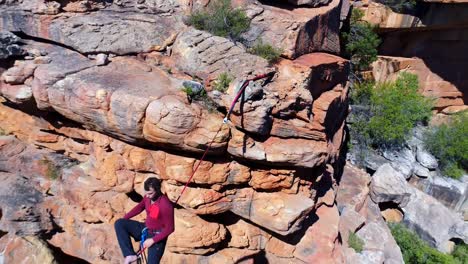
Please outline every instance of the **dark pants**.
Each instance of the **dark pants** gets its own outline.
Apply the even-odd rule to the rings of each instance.
[[[141,241],[141,231],[145,228],[145,224],[132,220],[120,219],[115,222],[115,229],[118,241],[124,257],[132,255],[136,255],[131,243],[130,237],[132,237],[137,241]],[[152,245],[148,250],[148,264],[159,264],[161,259],[164,252],[165,247],[167,239],[161,241]],[[154,236],[150,231],[147,238],[150,238]]]

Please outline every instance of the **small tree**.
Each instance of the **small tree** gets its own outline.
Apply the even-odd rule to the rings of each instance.
[[[197,29],[207,31],[215,35],[223,37],[229,37],[234,40],[241,40],[241,34],[247,31],[250,26],[250,21],[245,12],[240,9],[232,9],[230,0],[215,0],[206,10],[194,12],[187,20],[187,23]]]
[[[362,18],[364,15],[363,11],[357,9],[353,9],[350,22],[350,29],[349,33],[344,33],[343,36],[346,43],[345,46],[346,51],[350,57],[352,63],[355,67],[355,70],[366,70],[371,66],[369,65],[377,59],[377,48],[381,41],[378,36],[374,31],[374,27],[367,22],[362,20]]]
[[[431,115],[432,101],[426,98],[418,92],[418,83],[417,76],[403,72],[400,76],[394,83],[383,83],[376,86],[371,98],[371,116],[368,126],[369,131],[374,145],[385,148],[401,146],[411,130],[418,122],[427,122]]]
[[[358,150],[362,150],[360,155],[365,155],[369,146],[381,149],[390,148],[398,148],[403,144],[407,136],[413,127],[418,123],[427,122],[431,115],[432,101],[418,93],[418,83],[417,76],[407,73],[402,73],[395,82],[375,83],[371,82],[356,84],[351,94],[351,100],[354,105],[351,120],[350,133],[351,139],[357,143]]]
[[[230,83],[232,82],[233,78],[227,74],[228,73],[222,72],[217,78],[214,84],[214,89],[221,92],[225,92],[229,87]]]
[[[348,240],[348,244],[350,248],[352,248],[358,253],[362,252],[364,245],[364,241],[360,238],[353,232],[350,232],[349,235]]]

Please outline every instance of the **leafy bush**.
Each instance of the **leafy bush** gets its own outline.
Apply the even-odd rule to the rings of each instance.
[[[364,244],[364,241],[357,236],[354,232],[350,232],[349,235],[348,240],[348,244],[350,248],[352,248],[358,253],[362,252]]]
[[[283,51],[281,49],[277,48],[274,47],[269,44],[266,44],[261,41],[257,42],[255,45],[248,50],[252,54],[257,55],[265,59],[270,63],[274,63],[278,61]]]
[[[418,83],[417,76],[409,73],[402,73],[394,83],[385,83],[377,84],[371,96],[371,117],[368,125],[369,133],[372,139],[372,143],[380,148],[397,147],[402,145],[406,137],[414,126],[418,123],[428,121],[431,115],[432,101],[426,98],[418,92]]]
[[[214,85],[214,89],[221,92],[225,92],[228,88],[233,79],[233,78],[226,73],[224,72],[225,73],[221,73],[217,78]]]
[[[378,36],[374,31],[374,27],[367,22],[361,20],[364,14],[361,10],[357,9],[353,9],[351,17],[349,33],[344,33],[343,37],[345,41],[345,49],[351,59],[352,64],[355,65],[355,70],[366,70],[371,66],[369,65],[377,59],[377,48],[381,41]]]
[[[248,30],[250,26],[250,21],[246,14],[243,10],[231,8],[231,0],[218,0],[209,5],[208,10],[199,11],[195,12],[188,18],[186,22],[197,29],[207,31],[215,35],[223,37],[229,37],[234,40],[239,40],[241,39],[240,35]]]
[[[355,83],[350,93],[350,98],[351,104],[358,105],[370,105],[370,102],[375,84],[375,82],[371,81],[365,81],[361,83]]]
[[[464,244],[457,245],[452,253],[453,258],[461,264],[468,264],[468,245],[463,243]]]
[[[468,168],[468,111],[465,111],[455,116],[449,124],[443,124],[426,134],[424,141],[426,148],[439,159],[440,165],[444,174],[453,178],[460,178]]]
[[[418,123],[427,121],[431,115],[432,101],[418,93],[418,83],[417,76],[407,73],[402,73],[396,81],[383,83],[363,82],[354,86],[351,92],[351,100],[354,105],[352,116],[350,116],[351,121],[350,132],[351,138],[358,145],[357,149],[363,151],[362,155],[365,156],[367,148],[370,146],[381,149],[400,147],[404,142],[411,129]]]
[[[181,90],[186,93],[189,100],[191,102],[195,101],[202,105],[206,107],[209,112],[213,112],[216,110],[217,106],[215,102],[210,98],[204,89],[200,90],[199,92],[195,92],[190,86],[185,86],[184,84],[184,86]]]
[[[421,239],[414,233],[402,225],[393,223],[389,225],[393,236],[394,237],[402,252],[405,263],[410,264],[417,264],[421,263],[432,264],[455,264],[460,263],[459,261],[450,255],[444,254],[429,246],[426,242]]]

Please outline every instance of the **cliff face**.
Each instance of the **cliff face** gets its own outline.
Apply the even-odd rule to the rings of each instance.
[[[141,198],[142,182],[152,175],[163,180],[163,189],[172,201],[176,200],[203,152],[213,140],[207,160],[202,163],[194,178],[176,206],[176,231],[170,236],[164,258],[165,263],[207,262],[212,263],[232,263],[242,260],[267,260],[273,263],[339,262],[343,260],[338,228],[339,214],[335,201],[337,186],[335,178],[336,164],[344,137],[344,120],[348,110],[347,99],[348,61],[329,53],[339,53],[338,35],[340,1],[297,3],[302,6],[269,6],[256,1],[233,1],[246,10],[253,23],[244,37],[253,39],[260,37],[283,49],[285,58],[272,66],[264,59],[246,52],[244,45],[188,27],[182,23],[183,15],[202,6],[206,1],[38,1],[1,1],[0,28],[5,31],[0,50],[0,93],[4,99],[0,107],[0,158],[2,190],[0,228],[0,246],[9,253],[3,256],[12,262],[29,246],[36,255],[47,258],[54,254],[63,258],[77,258],[93,263],[118,263],[121,259],[112,224]],[[230,106],[240,82],[255,75],[275,71],[272,80],[253,83],[235,108],[229,125],[222,125],[223,113]],[[199,81],[205,85],[208,95],[203,101],[191,101],[181,89],[184,81]],[[213,81],[225,71],[235,78],[225,93],[213,90]],[[30,238],[40,241],[31,245],[23,239]]]
[[[382,39],[379,54],[384,55],[372,68],[377,80],[383,81],[395,78],[400,70],[408,71],[418,75],[422,92],[426,95],[436,99],[436,111],[444,113],[449,113],[466,109],[468,89],[466,77],[468,73],[465,66],[468,59],[465,50],[468,43],[468,2],[462,1],[452,4],[445,2],[429,1],[419,5],[416,10],[415,15],[401,14],[393,12],[389,8],[377,3],[370,3],[365,9],[365,15],[364,19],[378,26]]]

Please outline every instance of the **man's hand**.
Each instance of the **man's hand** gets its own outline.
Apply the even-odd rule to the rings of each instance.
[[[149,248],[154,244],[154,240],[151,238],[147,239],[146,239],[143,244],[144,248]]]

